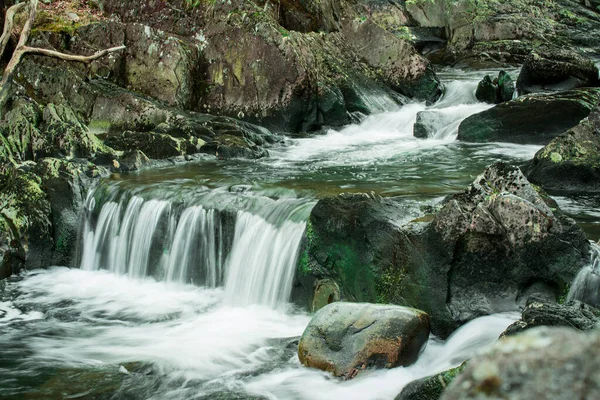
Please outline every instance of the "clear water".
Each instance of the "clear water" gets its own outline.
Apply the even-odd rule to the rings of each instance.
[[[446,81],[446,95],[433,107],[413,103],[394,110],[384,98],[378,106],[383,112],[365,119],[362,123],[318,137],[288,140],[284,147],[272,149],[270,159],[221,161],[210,157],[195,163],[108,178],[88,199],[80,269],[54,268],[29,274],[0,283],[0,398],[60,399],[64,398],[129,399],[393,399],[408,382],[457,365],[494,341],[517,316],[498,315],[481,318],[461,328],[445,343],[432,338],[418,362],[411,367],[365,373],[347,383],[299,365],[293,338],[300,336],[311,317],[287,303],[298,247],[310,210],[318,198],[345,192],[375,192],[417,208],[463,189],[494,160],[518,163],[529,160],[540,147],[503,144],[466,145],[455,140],[460,120],[490,106],[477,103],[473,94],[481,72],[471,75],[449,71],[442,75]],[[415,139],[411,132],[419,111],[432,111],[430,139]]]

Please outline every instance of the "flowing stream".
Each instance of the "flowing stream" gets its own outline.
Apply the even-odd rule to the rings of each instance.
[[[310,211],[319,198],[344,192],[373,192],[418,209],[464,188],[488,165],[496,160],[517,163],[531,159],[540,146],[501,144],[466,144],[455,141],[459,123],[468,116],[490,106],[476,102],[473,92],[482,73],[472,75],[450,71],[444,74],[446,93],[434,106],[413,103],[394,109],[389,98],[371,99],[379,112],[360,123],[313,138],[290,139],[265,159],[220,161],[208,156],[199,162],[108,178],[89,194],[83,219],[80,270],[58,267],[28,273],[0,283],[0,398],[13,399],[95,398],[111,399],[393,399],[408,382],[456,366],[496,340],[498,336],[517,316],[495,315],[473,320],[444,342],[432,337],[418,362],[411,367],[365,373],[352,381],[342,382],[325,373],[300,366],[296,353],[294,339],[301,335],[311,316],[288,303],[298,250]],[[413,127],[420,111],[427,111],[428,139],[414,138]]]

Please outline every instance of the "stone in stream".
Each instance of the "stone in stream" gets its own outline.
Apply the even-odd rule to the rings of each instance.
[[[521,168],[531,182],[541,186],[546,190],[586,193],[600,193],[600,106],[594,109],[590,115],[576,126],[555,138],[536,154],[534,158]]]
[[[593,87],[600,86],[599,72],[597,67],[592,60],[582,56],[576,52],[564,49],[552,49],[547,48],[534,51],[526,58],[517,81],[517,87],[520,94],[569,90],[581,87]]]
[[[479,83],[476,90],[476,98],[481,102],[492,104],[496,104],[512,100],[515,90],[515,84],[509,74],[504,71],[500,71],[498,77],[492,81],[492,80],[488,74]]]
[[[528,300],[520,320],[510,325],[501,336],[511,336],[526,330],[541,326],[562,326],[584,331],[591,330],[600,326],[600,310],[578,301],[571,301],[564,304],[559,304],[538,295],[532,295]]]
[[[582,88],[563,92],[541,95],[533,95],[523,96],[511,101],[499,104],[492,108],[467,118],[459,125],[458,140],[469,142],[506,142],[524,144],[537,144],[544,145],[565,131],[575,126],[583,119],[587,117],[600,101],[600,89],[594,88]]]
[[[390,305],[379,305],[363,303],[353,303],[335,302],[319,310],[309,323],[300,340],[298,350],[300,361],[306,366],[330,372],[336,376],[351,379],[361,370],[372,367],[381,368],[390,368],[410,365],[415,362],[428,339],[430,330],[429,315],[419,310]]]
[[[451,383],[442,396],[442,400],[495,399],[528,400],[533,399],[600,399],[600,330],[584,333],[568,328],[558,328],[540,327],[498,341],[491,349],[469,361],[464,371]]]
[[[475,95],[478,101],[493,104],[497,103],[497,88],[492,80],[489,75],[485,75],[485,77],[479,83],[477,87]]]

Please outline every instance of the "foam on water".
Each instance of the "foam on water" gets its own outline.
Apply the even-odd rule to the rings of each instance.
[[[223,304],[223,291],[145,279],[132,279],[126,275],[116,275],[106,271],[89,271],[55,268],[27,276],[22,281],[9,284],[17,295],[13,307],[36,309],[36,320],[29,322],[28,331],[21,340],[29,351],[19,361],[24,367],[19,369],[24,374],[35,365],[57,368],[98,368],[111,365],[115,368],[129,362],[151,363],[155,371],[153,376],[162,382],[152,398],[185,399],[222,391],[227,388],[276,399],[391,399],[410,381],[456,366],[492,342],[517,317],[510,315],[489,316],[474,321],[460,329],[445,343],[433,339],[415,366],[367,373],[352,381],[346,382],[333,379],[326,373],[302,367],[294,351],[284,352],[285,342],[275,340],[301,335],[309,320],[309,315],[261,306],[232,307]]]

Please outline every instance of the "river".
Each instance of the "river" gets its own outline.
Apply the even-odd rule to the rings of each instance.
[[[432,337],[418,362],[411,367],[365,373],[351,381],[340,381],[323,372],[301,367],[295,352],[296,341],[311,317],[288,302],[298,250],[310,211],[319,198],[346,192],[374,192],[419,210],[465,188],[487,165],[499,160],[517,164],[530,159],[540,147],[508,144],[467,144],[456,141],[458,125],[465,117],[490,107],[475,100],[474,90],[483,73],[441,72],[446,88],[445,96],[431,107],[417,102],[393,108],[386,99],[372,99],[380,111],[357,124],[316,137],[287,139],[285,144],[270,150],[271,157],[259,160],[220,160],[207,156],[190,163],[109,177],[89,194],[83,219],[79,269],[57,267],[28,273],[0,282],[0,397],[8,399],[249,399],[393,399],[408,382],[458,365],[492,342],[518,315],[494,315],[477,319],[459,329],[445,342]],[[594,199],[559,197],[560,205],[583,225],[591,238],[599,238],[597,203]],[[419,111],[429,111],[429,139],[414,138],[413,127]]]

